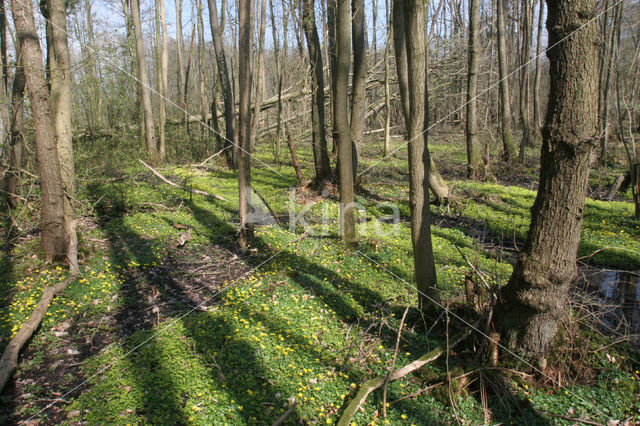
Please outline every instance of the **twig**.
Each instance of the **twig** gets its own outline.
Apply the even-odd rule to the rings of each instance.
[[[274,211],[261,194],[252,186],[251,187],[251,188],[254,192],[260,199],[265,205],[271,214],[278,225],[281,226],[281,223],[279,219]]]
[[[383,387],[383,417],[386,418],[387,416],[386,408],[387,394],[387,388],[391,374],[395,368],[395,366],[399,349],[400,340],[405,319],[409,309],[409,306],[407,306],[403,314],[400,325],[398,331],[395,348],[394,354],[391,366],[385,380]]]
[[[365,401],[369,394],[383,385],[388,375],[384,375],[368,380],[363,384],[353,400],[349,403],[338,423],[339,426],[345,426],[349,425],[354,415]],[[389,382],[394,381],[407,375],[417,370],[427,364],[439,358],[447,349],[446,343],[441,345],[409,364],[394,371],[389,378]],[[451,348],[463,341],[469,334],[471,330],[467,329],[458,336],[450,345]]]
[[[553,414],[548,412],[535,409],[532,410],[538,415],[543,415],[548,416],[553,418],[557,418],[574,422],[576,422],[589,425],[598,426],[604,426],[603,424],[596,422],[582,419],[578,418],[574,418],[567,416],[557,414]]]
[[[208,162],[223,152],[227,149],[231,147],[233,145],[230,145],[223,148],[217,152],[210,156],[200,163],[194,166],[197,167],[202,167]]]
[[[286,419],[294,410],[297,405],[297,402],[294,402],[284,414],[274,422],[272,426],[278,426],[282,424]]]
[[[196,189],[192,189],[183,187],[173,182],[161,175],[161,174],[146,163],[143,160],[139,159],[140,163],[147,168],[157,177],[167,184],[190,193],[195,194],[201,195],[212,198],[222,201],[228,201],[227,199],[221,196],[209,193],[208,192]]]

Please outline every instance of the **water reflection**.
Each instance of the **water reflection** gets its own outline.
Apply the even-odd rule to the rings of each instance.
[[[640,331],[640,271],[625,271],[605,270],[586,268],[581,271],[578,287],[593,312],[597,313],[603,327],[607,331],[612,331],[622,334],[638,335]],[[634,340],[638,341],[640,336],[636,336]]]

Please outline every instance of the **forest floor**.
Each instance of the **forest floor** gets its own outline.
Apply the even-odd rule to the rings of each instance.
[[[78,154],[81,277],[53,301],[42,326],[22,354],[19,370],[0,398],[0,423],[137,424],[271,424],[286,413],[285,423],[335,423],[364,380],[385,373],[390,365],[404,366],[468,326],[475,314],[465,301],[465,276],[480,274],[489,286],[503,286],[511,273],[513,259],[526,237],[537,182],[537,151],[521,166],[492,170],[495,176],[484,182],[466,182],[463,137],[453,135],[431,138],[431,152],[452,189],[453,202],[447,206],[432,206],[434,251],[439,285],[452,312],[424,319],[416,309],[416,294],[412,287],[412,251],[408,218],[406,149],[381,162],[379,141],[368,143],[363,153],[357,246],[346,246],[337,237],[338,204],[332,190],[325,197],[299,188],[288,160],[277,167],[269,144],[259,144],[252,172],[254,188],[278,215],[286,218],[292,208],[307,222],[257,225],[255,241],[249,251],[240,251],[235,244],[238,219],[236,174],[217,163],[201,167],[176,164],[158,170],[180,184],[222,196],[230,201],[219,201],[166,186],[138,163],[124,163],[108,156],[98,163]],[[611,202],[587,200],[579,254],[581,276],[572,289],[571,313],[562,323],[556,352],[543,374],[503,352],[504,364],[514,369],[494,369],[475,360],[471,346],[458,346],[434,363],[387,386],[385,419],[382,389],[373,393],[353,420],[357,424],[441,424],[456,423],[573,424],[575,419],[605,424],[610,420],[640,421],[640,356],[637,337],[640,307],[638,281],[640,226],[626,192]],[[38,253],[36,204],[15,211],[0,262],[0,349],[4,347],[38,301],[43,287],[65,277],[64,269],[45,265]],[[602,191],[622,172],[615,167],[592,172],[591,188]],[[306,173],[311,169],[311,152],[301,146],[298,151]],[[590,281],[590,277],[604,273],[628,283]],[[399,224],[387,220],[394,204],[398,209]],[[408,314],[396,349],[401,319],[409,306]]]

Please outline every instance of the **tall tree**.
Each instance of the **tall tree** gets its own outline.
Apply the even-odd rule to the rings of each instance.
[[[408,85],[411,89],[408,94],[408,110],[405,119],[407,126],[409,140],[408,151],[410,190],[411,230],[416,284],[419,295],[419,305],[423,309],[440,300],[437,285],[430,230],[429,189],[429,177],[430,157],[427,144],[428,140],[428,131],[427,50],[426,23],[427,14],[426,3],[421,0],[394,0],[393,17],[396,22],[402,16],[404,20],[403,25],[394,22],[394,31],[404,31],[408,77]]]
[[[260,116],[261,106],[265,88],[264,63],[265,38],[266,26],[266,0],[260,0],[260,16],[258,36],[258,50],[256,70],[256,93],[254,101],[254,106],[251,123],[250,140],[253,146],[257,132]]]
[[[539,0],[536,49],[535,68],[534,82],[533,99],[533,129],[534,137],[539,140],[541,135],[542,119],[542,114],[540,105],[541,89],[542,63],[542,41],[544,14],[544,0]]]
[[[31,112],[33,120],[36,151],[42,191],[41,218],[41,240],[46,262],[64,259],[67,248],[67,239],[64,216],[64,190],[55,140],[55,131],[50,106],[50,96],[43,66],[43,58],[35,23],[32,3],[27,1],[12,0],[12,13],[18,42],[20,46],[20,54],[21,64],[24,69],[31,107]]]
[[[474,179],[478,177],[483,165],[483,161],[482,146],[479,141],[476,133],[477,105],[476,101],[478,84],[478,71],[479,67],[478,58],[479,42],[478,38],[480,15],[479,0],[469,0],[469,24],[468,47],[468,67],[467,90],[466,140],[468,164],[467,167],[467,177]]]
[[[338,164],[340,203],[340,235],[345,242],[355,242],[356,238],[354,203],[354,178],[352,164],[352,149],[349,123],[348,118],[348,80],[351,60],[350,13],[349,0],[337,0],[336,15],[336,68],[334,102],[334,125],[338,146]]]
[[[530,0],[521,0],[519,29],[520,43],[520,79],[519,102],[520,121],[523,132],[519,152],[519,160],[524,163],[526,146],[532,146],[532,135],[529,114],[529,65],[531,53],[531,31],[532,27],[531,22],[532,21]]]
[[[159,116],[158,121],[159,144],[158,151],[158,156],[160,161],[164,161],[166,157],[166,137],[165,133],[166,117],[166,103],[168,80],[168,44],[166,16],[164,0],[156,0],[156,36],[157,58],[157,71],[159,92],[158,109]]]
[[[157,153],[151,98],[149,80],[146,64],[139,4],[139,0],[130,0],[131,18],[134,30],[139,86],[143,111],[143,121],[145,138],[147,146],[148,154],[152,159],[156,159]]]
[[[239,146],[238,155],[238,178],[240,226],[239,247],[246,248],[253,237],[253,226],[250,220],[251,204],[251,194],[250,153],[251,146],[250,141],[251,126],[250,107],[251,74],[250,67],[252,47],[252,11],[253,1],[241,1],[237,3],[238,9],[239,31],[239,76],[238,80],[239,86],[239,99],[238,142]]]
[[[225,128],[225,146],[234,146],[233,150],[228,148],[225,153],[228,166],[234,168],[234,151],[237,151],[236,146],[236,139],[235,120],[233,95],[225,53],[222,39],[222,35],[218,18],[218,14],[216,0],[208,0],[210,23],[217,64],[219,78],[224,104]]]
[[[17,43],[16,50],[16,69],[14,74],[11,95],[12,104],[10,118],[11,125],[9,130],[10,132],[9,145],[10,149],[9,154],[9,170],[6,175],[5,186],[10,206],[14,206],[17,204],[21,181],[21,170],[23,166],[23,145],[24,143],[22,131],[24,100],[24,96],[26,80],[19,47],[19,43]]]
[[[505,160],[510,161],[515,155],[515,148],[512,131],[512,123],[508,76],[507,46],[505,32],[506,32],[504,12],[504,4],[505,0],[496,0],[497,30],[497,36],[499,79],[500,119],[503,150],[502,155]]]
[[[357,169],[358,161],[363,141],[366,103],[366,86],[367,68],[366,53],[365,18],[365,9],[364,0],[352,0],[352,17],[351,21],[352,31],[353,61],[351,112],[350,128],[351,134],[353,174],[357,177]]]
[[[184,72],[183,43],[182,10],[183,0],[175,0],[176,26],[176,31],[177,75],[178,104],[181,108],[186,109],[186,103],[184,85],[185,79]]]
[[[407,53],[407,40],[405,32],[404,15],[402,4],[400,1],[393,1],[392,10],[393,10],[392,27],[394,46],[394,50],[396,61],[396,70],[403,114],[405,118],[405,126],[409,134],[409,123],[407,118],[410,114],[410,89]],[[447,199],[449,195],[449,190],[448,186],[440,174],[433,160],[429,158],[429,166],[426,170],[428,177],[429,187],[434,195],[436,202],[440,203]],[[408,141],[412,141],[411,136]]]
[[[509,347],[544,364],[547,352],[556,333],[558,321],[563,317],[569,284],[576,274],[576,258],[584,209],[584,203],[592,157],[598,144],[597,113],[598,86],[597,59],[598,36],[595,23],[591,18],[597,14],[595,0],[547,0],[548,12],[547,27],[551,49],[547,53],[550,69],[550,88],[547,113],[543,135],[539,189],[531,211],[532,217],[527,242],[519,257],[508,284],[501,291],[496,312],[496,321],[504,343]]]
[[[75,173],[73,155],[71,114],[72,114],[71,83],[71,68],[67,37],[66,14],[65,0],[47,0],[48,18],[50,22],[49,38],[47,42],[48,50],[49,78],[51,90],[50,97],[59,164],[63,187],[65,192],[64,203],[65,223],[70,223],[73,219],[73,205],[72,201],[75,197]],[[69,229],[65,225],[65,230]]]
[[[325,127],[324,92],[324,83],[322,53],[316,24],[313,0],[303,0],[303,24],[309,55],[312,76],[311,80],[312,90],[312,145],[314,158],[315,178],[315,182],[320,186],[331,174],[326,138]]]

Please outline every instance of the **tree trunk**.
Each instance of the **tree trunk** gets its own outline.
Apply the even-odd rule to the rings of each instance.
[[[531,50],[531,30],[530,0],[521,0],[520,24],[519,28],[521,44],[520,65],[520,79],[519,106],[521,126],[523,131],[519,153],[519,161],[524,163],[526,147],[532,145],[531,129],[529,119],[529,65]]]
[[[12,88],[12,105],[10,117],[11,121],[10,132],[10,149],[9,170],[6,176],[6,188],[8,201],[11,207],[17,206],[18,197],[21,193],[21,172],[20,170],[23,166],[23,149],[24,141],[22,133],[24,99],[24,95],[26,80],[19,47],[18,45],[16,48],[16,70],[14,76]]]
[[[12,13],[18,42],[20,46],[21,56],[21,63],[24,69],[31,107],[37,156],[42,192],[41,221],[41,239],[46,262],[65,259],[67,247],[67,240],[64,217],[64,190],[55,140],[55,131],[50,106],[50,99],[42,62],[43,58],[35,25],[32,3],[19,0],[12,0]]]
[[[221,86],[224,104],[224,109],[226,133],[226,137],[225,146],[234,146],[234,150],[226,149],[226,157],[227,163],[230,168],[234,167],[234,154],[236,143],[235,119],[234,110],[234,103],[233,96],[222,38],[220,27],[218,23],[218,17],[216,0],[208,0],[210,23],[216,58],[218,69],[219,79]]]
[[[350,125],[352,149],[352,157],[353,173],[354,179],[357,175],[357,167],[361,149],[362,148],[365,119],[366,97],[366,83],[367,71],[366,54],[365,31],[365,7],[364,0],[352,0],[352,18],[351,22],[352,28],[353,66],[351,108],[351,118]]]
[[[340,206],[340,235],[345,242],[351,243],[356,241],[354,194],[354,178],[352,164],[352,155],[350,129],[348,118],[348,81],[350,66],[351,49],[350,30],[350,15],[349,0],[337,0],[336,17],[336,80],[334,104],[334,125],[338,146]]]
[[[299,185],[303,185],[304,181],[304,176],[301,169],[298,158],[295,143],[292,136],[291,132],[287,129],[287,144],[289,148],[292,161],[292,165],[293,165],[297,180]]]
[[[184,75],[183,43],[182,13],[182,0],[175,0],[176,26],[177,63],[177,81],[178,99],[177,103],[181,108],[186,109],[186,103],[184,85],[185,78]]]
[[[478,71],[479,67],[478,60],[478,35],[480,15],[479,11],[480,9],[478,0],[469,0],[469,24],[468,47],[468,67],[467,90],[466,139],[468,161],[467,170],[467,177],[473,179],[478,178],[483,166],[483,160],[482,147],[477,137],[476,130],[477,102],[476,102],[478,83]]]
[[[576,258],[584,209],[584,202],[591,162],[597,143],[597,108],[598,88],[596,23],[590,20],[596,13],[595,0],[549,0],[547,25],[550,46],[556,46],[547,53],[550,65],[550,93],[543,137],[539,190],[531,211],[532,217],[527,243],[518,260],[508,284],[502,289],[496,311],[496,324],[502,335],[502,340],[508,347],[545,365],[545,357],[557,330],[558,321],[563,317],[569,284],[576,274]]]
[[[425,3],[420,0],[394,0],[394,30],[404,30],[406,53],[408,84],[411,88],[408,98],[408,113],[405,117],[410,142],[408,146],[409,158],[411,228],[415,276],[420,308],[425,309],[440,300],[437,285],[430,230],[429,189],[429,178],[430,158],[427,145],[428,111],[426,21],[427,12]],[[401,16],[405,19],[403,25],[396,22]]]
[[[157,156],[154,125],[153,120],[153,114],[150,91],[149,79],[146,66],[142,29],[139,4],[138,0],[131,0],[130,3],[135,39],[139,85],[142,100],[141,101],[144,115],[143,122],[148,153],[150,157],[155,160]]]
[[[326,0],[327,30],[327,42],[329,53],[330,94],[331,104],[332,136],[332,153],[336,154],[338,150],[336,123],[335,101],[336,89],[337,65],[336,14],[337,0]]]
[[[390,24],[389,0],[385,0],[385,6],[387,34],[385,42],[384,61],[384,68],[385,110],[384,142],[383,158],[387,156],[391,149],[390,144],[390,133],[391,111],[390,88],[390,70],[389,61],[391,38],[393,30],[392,26]]]
[[[276,26],[275,25],[275,17],[273,5],[273,0],[269,0],[271,25],[272,29],[272,37],[277,74],[277,105],[276,128],[276,136],[274,144],[274,158],[276,165],[279,165],[279,152],[280,142],[282,135],[282,91],[283,75],[282,60],[280,56],[280,43]],[[286,21],[283,26],[286,32]]]
[[[394,44],[394,50],[396,61],[396,69],[401,100],[401,104],[407,130],[407,134],[409,134],[409,123],[407,119],[410,115],[410,97],[408,68],[407,49],[402,2],[398,1],[392,1],[393,18],[392,19],[392,28]],[[436,203],[440,203],[446,200],[449,196],[449,187],[439,173],[435,164],[429,155],[429,167],[425,170],[428,175],[428,180],[429,186],[435,198]],[[409,135],[409,141],[413,140]]]
[[[210,135],[209,127],[207,124],[207,116],[209,108],[206,91],[207,81],[207,76],[205,72],[205,41],[203,15],[203,9],[202,0],[196,0],[197,12],[198,47],[198,79],[200,99],[200,109],[202,119],[199,126],[201,139],[202,141],[206,141]]]
[[[252,1],[242,2],[237,3],[238,8],[239,30],[239,116],[238,141],[239,145],[238,156],[238,176],[240,225],[239,246],[243,249],[247,248],[253,237],[253,226],[250,220],[251,204],[250,143],[250,130],[251,126],[250,109],[250,97],[251,83],[250,60],[252,49]]]
[[[312,93],[312,144],[314,160],[315,176],[315,181],[321,188],[322,182],[330,177],[331,172],[327,148],[325,128],[324,91],[324,82],[322,56],[321,48],[316,24],[313,0],[303,0],[303,24],[308,48],[311,71]]]
[[[534,105],[534,117],[533,121],[534,131],[536,139],[540,139],[542,123],[542,115],[540,103],[541,91],[542,59],[542,41],[544,12],[544,0],[539,0],[539,9],[537,31],[536,58],[533,99]]]
[[[260,0],[260,24],[258,38],[258,55],[256,69],[256,93],[254,101],[254,108],[252,116],[250,136],[250,143],[252,147],[255,146],[255,139],[259,122],[261,106],[262,100],[263,100],[265,80],[264,75],[264,49],[266,25],[266,0]]]
[[[504,0],[496,0],[497,4],[497,27],[499,82],[500,112],[501,130],[503,149],[502,156],[505,161],[511,161],[515,155],[515,147],[512,134],[511,113],[510,99],[508,79],[508,74],[507,49],[505,35]]]
[[[156,35],[160,34],[156,41],[157,45],[157,52],[159,98],[158,102],[159,118],[158,130],[159,136],[159,149],[158,156],[160,161],[166,160],[166,137],[165,133],[166,117],[166,103],[168,80],[168,40],[167,33],[166,16],[164,0],[157,0],[156,5]]]
[[[63,187],[65,192],[64,205],[65,223],[70,223],[73,219],[73,200],[75,196],[75,173],[73,155],[71,114],[72,110],[71,87],[70,83],[72,79],[69,53],[67,41],[65,0],[48,0],[47,5],[49,17],[51,24],[51,39],[48,43],[49,49],[50,78],[51,90],[51,105],[59,164]],[[69,229],[65,224],[65,230]]]

